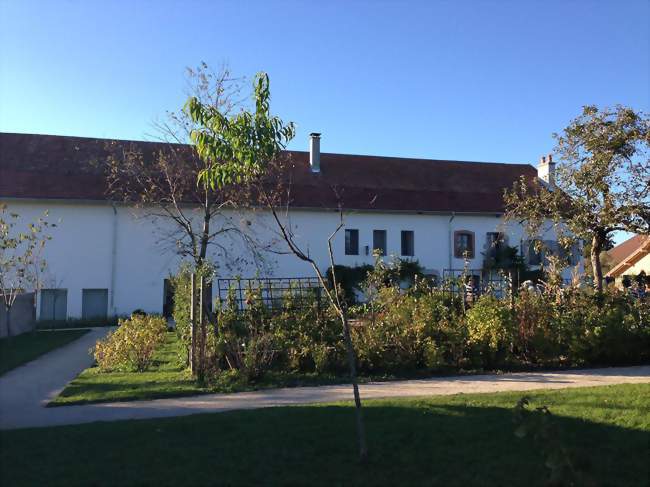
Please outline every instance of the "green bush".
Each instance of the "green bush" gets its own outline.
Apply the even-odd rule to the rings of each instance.
[[[650,360],[650,302],[634,299],[627,295],[615,290],[611,290],[600,296],[584,293],[574,295],[570,304],[560,318],[567,333],[567,353],[573,363],[580,364],[609,365],[622,365],[642,362]]]
[[[215,333],[217,349],[214,358],[217,368],[236,370],[252,381],[272,369],[295,372],[326,372],[340,369],[341,360],[344,355],[340,335],[341,326],[330,309],[322,304],[315,293],[304,294],[298,299],[297,290],[288,290],[283,298],[281,309],[273,311],[266,307],[261,299],[260,286],[253,282],[247,292],[245,309],[239,310],[235,300],[234,289],[230,291],[225,303],[217,312]]]
[[[513,323],[511,313],[507,303],[491,295],[484,295],[479,298],[467,312],[465,319],[467,327],[468,344],[481,360],[480,365],[496,366],[506,362],[509,354],[512,350],[513,338]]]
[[[293,371],[302,372],[339,372],[345,367],[345,352],[342,340],[342,327],[339,318],[326,300],[320,299],[313,293],[304,295],[298,300],[295,292],[287,292],[284,298],[282,309],[272,317],[272,332],[278,339],[278,344],[280,352],[277,356],[277,366]]]
[[[179,352],[180,358],[185,364],[189,365],[189,352],[191,345],[191,326],[190,319],[191,297],[191,274],[195,271],[197,283],[203,277],[210,281],[214,275],[214,268],[208,263],[204,264],[202,268],[197,269],[188,262],[184,262],[175,276],[171,276],[171,283],[174,293],[172,314],[175,324],[176,333],[182,346]]]
[[[514,327],[513,348],[520,361],[524,363],[559,363],[566,355],[566,335],[563,335],[559,318],[559,309],[547,295],[521,290],[514,303]]]
[[[602,297],[579,287],[563,288],[556,278],[542,283],[543,290],[521,290],[513,296],[501,299],[491,295],[484,295],[475,300],[464,301],[464,297],[416,276],[408,289],[400,289],[401,279],[397,266],[378,260],[374,268],[366,273],[365,281],[359,285],[370,301],[349,309],[352,326],[352,336],[360,374],[377,374],[406,375],[414,373],[471,368],[515,368],[533,366],[630,364],[650,361],[650,303],[610,289]],[[288,373],[347,374],[348,367],[340,320],[336,312],[316,291],[304,296],[305,289],[289,289],[272,310],[265,304],[260,293],[264,283],[251,281],[243,311],[238,308],[233,289],[225,301],[217,306],[207,341],[207,362],[208,381],[227,376],[244,381],[256,381],[268,373]],[[185,268],[174,280],[176,295],[174,311],[178,334],[183,339],[185,357],[190,346],[189,319],[189,269]]]
[[[382,372],[397,373],[418,370],[434,370],[457,364],[462,360],[465,337],[464,331],[460,325],[459,304],[439,290],[431,287],[426,283],[416,280],[415,285],[405,292],[395,285],[379,288],[373,295],[374,301],[367,306],[369,312],[362,322],[363,326],[357,328],[353,336],[359,360],[360,370],[368,372]]]
[[[150,364],[156,348],[164,342],[167,325],[164,318],[156,316],[148,316],[134,315],[130,319],[120,320],[117,330],[108,334],[105,339],[96,341],[94,352],[95,360],[102,371],[118,370],[131,371],[145,371]]]

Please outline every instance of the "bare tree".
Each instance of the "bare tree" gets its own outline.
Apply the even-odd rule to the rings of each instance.
[[[39,291],[40,275],[46,265],[45,261],[40,252],[51,237],[45,233],[48,228],[57,226],[46,221],[47,212],[33,222],[28,223],[23,229],[18,230],[17,226],[20,218],[18,214],[9,212],[6,205],[0,203],[0,293],[7,317],[7,335],[12,336],[11,323],[11,310],[19,294],[29,290]]]
[[[352,386],[355,405],[357,433],[360,458],[362,462],[366,460],[368,454],[361,399],[358,385],[357,368],[357,356],[352,339],[347,307],[344,301],[335,270],[336,266],[332,245],[332,241],[344,226],[344,217],[343,206],[338,194],[339,205],[338,206],[339,222],[337,226],[327,238],[327,247],[331,271],[332,287],[329,286],[328,280],[319,267],[317,262],[301,247],[296,238],[289,215],[290,209],[290,185],[286,187],[287,191],[284,217],[279,213],[277,204],[278,200],[276,196],[268,193],[265,185],[261,185],[259,192],[266,207],[270,212],[281,236],[293,255],[310,265],[317,277],[320,284],[341,322],[349,369],[350,381]],[[335,188],[330,189],[336,192]]]
[[[294,255],[311,266],[324,290],[329,301],[341,320],[355,402],[355,410],[360,461],[365,461],[367,457],[367,448],[361,401],[358,386],[356,366],[357,360],[351,337],[347,309],[340,296],[338,283],[334,274],[331,288],[315,260],[298,245],[290,225],[281,220],[278,210],[278,203],[282,202],[282,193],[277,191],[278,186],[274,181],[279,178],[290,190],[290,173],[282,151],[295,135],[294,124],[285,122],[270,113],[270,89],[268,76],[264,73],[259,73],[254,82],[254,108],[231,116],[203,103],[197,98],[189,98],[186,110],[198,127],[190,134],[201,158],[211,162],[206,169],[199,174],[199,181],[214,189],[219,189],[230,184],[248,184],[257,188],[253,192],[259,204],[270,212],[282,238]],[[339,207],[340,223],[329,236],[327,241],[330,263],[334,267],[332,240],[343,226],[342,211]],[[286,197],[286,208],[290,207],[290,198]]]
[[[196,267],[201,267],[206,261],[211,246],[220,259],[212,264],[233,268],[250,260],[262,266],[264,249],[269,243],[258,239],[248,220],[237,211],[242,205],[248,207],[250,193],[244,187],[224,186],[217,192],[204,183],[197,183],[197,175],[209,168],[210,162],[198,156],[194,146],[188,144],[190,133],[197,127],[185,111],[168,112],[164,120],[153,122],[156,143],[124,145],[114,141],[107,143],[108,156],[108,194],[115,200],[136,208],[140,217],[155,221],[159,246],[192,261]],[[243,79],[232,77],[227,65],[214,72],[203,62],[199,67],[187,71],[188,93],[217,110],[230,114],[240,105]]]

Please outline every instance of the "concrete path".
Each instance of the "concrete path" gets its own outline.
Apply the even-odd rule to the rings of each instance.
[[[12,424],[18,418],[35,418],[41,415],[45,405],[62,391],[64,387],[82,371],[92,365],[93,359],[89,351],[98,338],[102,338],[113,328],[109,327],[94,328],[76,340],[41,356],[36,359],[8,372],[0,377],[0,428],[4,427],[5,423]],[[57,331],[43,331],[43,333],[57,333]]]
[[[134,419],[157,418],[248,409],[349,400],[353,399],[350,385],[290,388],[227,394],[211,394],[189,397],[127,402],[121,402],[47,408],[43,407],[61,388],[64,380],[71,380],[75,374],[52,374],[39,366],[40,360],[33,363],[27,374],[16,373],[8,380],[4,377],[0,379],[0,429],[48,426]],[[596,369],[566,372],[517,373],[496,375],[462,376],[418,380],[372,383],[360,385],[362,399],[376,398],[405,397],[503,391],[518,391],[650,382],[650,366]],[[93,334],[81,343],[75,342],[72,346],[78,349],[88,348],[97,336]],[[30,377],[37,382],[31,393],[25,390],[31,385],[20,380],[21,375]],[[21,393],[4,394],[5,387],[21,387]],[[73,350],[66,350],[69,346],[60,350],[60,354],[73,354]],[[46,377],[54,375],[57,381],[50,383]],[[51,363],[56,363],[55,357],[49,357]],[[80,359],[78,366],[87,363]],[[44,375],[37,378],[39,370]]]

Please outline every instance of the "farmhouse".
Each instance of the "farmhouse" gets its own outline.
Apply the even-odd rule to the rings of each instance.
[[[309,152],[292,151],[293,170],[289,218],[298,240],[325,270],[329,265],[326,240],[339,221],[338,205],[343,205],[345,228],[333,239],[336,264],[354,266],[373,263],[373,249],[380,249],[384,255],[419,261],[428,274],[443,277],[464,267],[466,260],[479,278],[485,260],[498,245],[515,246],[532,267],[541,264],[543,257],[532,250],[531,241],[542,238],[550,249],[557,248],[553,231],[528,237],[518,225],[504,225],[503,191],[520,178],[541,178],[552,185],[553,164],[549,156],[536,170],[532,165],[416,159],[320,153],[320,135],[312,134]],[[182,257],[159,239],[161,222],[153,220],[133,207],[108,200],[106,189],[106,140],[63,136],[4,133],[0,135],[0,201],[28,221],[48,210],[50,221],[57,223],[43,254],[48,264],[36,305],[39,319],[87,318],[127,314],[138,308],[150,312],[162,313],[166,300],[166,281],[178,268]],[[219,264],[219,277],[298,277],[311,276],[311,268],[287,253],[284,243],[278,239],[267,214],[251,210],[235,217],[266,243],[263,262],[246,259],[229,259],[238,265],[222,266],[224,248],[233,253],[243,252],[241,244],[233,240],[210,250],[210,257]],[[160,143],[135,141],[111,141],[115,144],[136,145],[145,153],[152,153]]]

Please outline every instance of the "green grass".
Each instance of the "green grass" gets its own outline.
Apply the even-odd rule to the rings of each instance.
[[[17,336],[0,339],[0,375],[1,375],[17,367],[33,360],[46,353],[69,343],[77,339],[90,330],[62,330],[49,332],[45,331],[38,331],[22,334]]]
[[[176,333],[168,332],[164,344],[155,353],[153,363],[149,370],[142,372],[100,372],[97,367],[92,367],[85,370],[64,389],[60,395],[51,402],[49,406],[56,406],[85,403],[150,399],[155,398],[198,394],[207,391],[194,381],[184,366],[180,365]]]
[[[535,441],[515,437],[511,409],[523,393],[500,393],[366,401],[365,414],[370,456],[366,465],[357,462],[353,410],[350,403],[276,408],[153,420],[128,421],[0,432],[0,483],[4,485],[433,485],[546,485],[549,475]],[[650,438],[650,384],[641,384],[525,393],[537,405],[549,406],[562,441],[581,477],[579,485],[648,485],[650,472],[649,452]]]
[[[260,379],[249,382],[239,375],[228,371],[219,373],[210,384],[202,385],[193,380],[187,368],[181,363],[179,351],[180,344],[175,332],[167,332],[164,344],[155,352],[152,366],[146,372],[100,372],[97,367],[91,367],[85,370],[64,389],[48,406],[52,407],[105,402],[144,400],[169,397],[188,396],[209,393],[222,393],[239,392],[272,388],[342,384],[349,383],[349,378],[345,375],[269,371]],[[362,376],[357,379],[361,382],[427,378],[434,375],[428,371],[408,371],[401,375],[380,375]],[[453,369],[448,372],[442,371],[435,375],[464,374],[470,375],[484,372],[480,370],[460,370]]]
[[[141,400],[169,397],[185,396],[216,392],[234,392],[270,388],[333,384],[347,383],[347,378],[334,375],[321,375],[314,373],[295,373],[269,372],[258,382],[248,382],[236,374],[226,372],[219,374],[215,382],[202,386],[192,379],[189,372],[179,359],[179,343],[175,332],[168,332],[163,345],[155,352],[152,366],[146,372],[100,372],[97,367],[88,368],[69,384],[48,406],[52,407],[88,403]],[[364,377],[361,381],[385,379],[387,377]]]
[[[75,318],[70,318],[63,320],[40,320],[36,321],[36,329],[50,330],[73,328],[100,327],[117,326],[118,324],[119,317],[115,316],[110,316],[112,317],[93,319]]]

